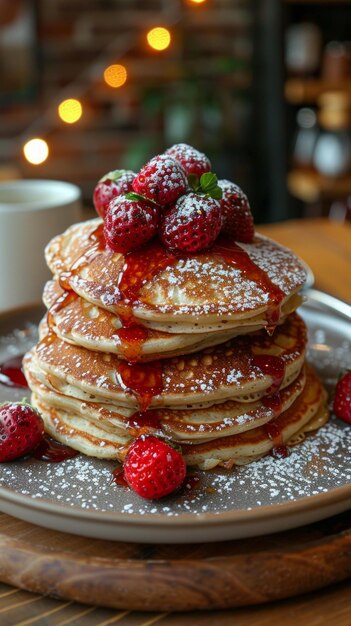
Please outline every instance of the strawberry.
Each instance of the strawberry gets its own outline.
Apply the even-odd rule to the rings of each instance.
[[[333,408],[335,415],[340,419],[350,424],[351,424],[351,371],[350,371],[340,378],[337,384],[336,388],[334,401]]]
[[[223,233],[236,241],[247,243],[252,243],[254,234],[254,223],[253,218],[248,200],[241,188],[228,180],[219,180],[218,184],[223,193],[222,198],[220,202],[221,206],[223,220],[222,231]]]
[[[151,239],[157,231],[158,219],[158,208],[140,200],[131,199],[124,196],[119,196],[111,200],[105,217],[104,228],[104,233],[106,241],[111,250],[118,252],[125,253],[142,245]]]
[[[176,251],[191,253],[199,252],[208,248],[213,244],[219,233],[221,228],[221,213],[219,201],[205,196],[201,196],[195,193],[191,192],[188,194],[180,197],[175,204],[166,209],[162,215],[160,220],[159,235],[165,246],[170,249]]]
[[[129,170],[116,170],[108,173],[102,177],[96,186],[93,195],[93,200],[95,208],[99,216],[104,219],[105,215],[107,211],[108,205],[112,198],[127,193],[132,190],[132,183],[136,174]]]
[[[135,192],[156,203],[163,206],[176,200],[182,194],[187,190],[187,181],[185,173],[181,165],[175,160],[167,155],[158,155],[153,158],[142,168],[133,181],[132,186]]]
[[[171,493],[180,487],[184,480],[186,473],[186,465],[183,456],[174,448],[155,436],[142,436],[136,439],[129,449],[124,464],[124,477],[129,486],[139,495],[147,499],[158,499]]]
[[[165,153],[169,155],[179,162],[187,175],[192,174],[199,176],[211,170],[211,163],[206,155],[189,145],[184,143],[179,143],[166,150]]]
[[[7,462],[18,458],[34,450],[43,438],[44,432],[44,427],[42,419],[37,411],[35,411],[29,404],[10,402],[0,405],[0,462]]]

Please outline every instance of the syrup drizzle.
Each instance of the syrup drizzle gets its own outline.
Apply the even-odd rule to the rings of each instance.
[[[131,489],[130,488],[124,476],[124,471],[123,467],[118,466],[112,473],[112,476],[110,484],[115,483],[118,485],[127,489]]]
[[[132,428],[137,430],[138,436],[144,433],[145,429],[147,431],[150,429],[161,431],[162,429],[160,418],[157,411],[149,410],[147,411],[142,411],[134,413],[127,421],[128,427]]]
[[[253,367],[257,367],[265,375],[267,375],[272,378],[272,382],[271,386],[267,390],[267,395],[272,396],[276,395],[280,388],[285,376],[285,365],[284,361],[281,357],[270,355],[263,354],[261,355],[253,355],[251,361]]]
[[[183,256],[178,256],[165,248],[159,240],[155,239],[144,246],[125,255],[124,264],[118,279],[118,292],[116,296],[116,306],[123,326],[116,333],[122,343],[122,349],[127,362],[122,361],[116,374],[122,388],[136,395],[142,412],[146,411],[155,395],[160,394],[163,389],[161,364],[157,361],[150,364],[138,364],[142,347],[148,336],[148,331],[134,320],[133,307],[139,300],[140,290],[145,283],[151,280],[167,267],[172,265]],[[280,317],[280,306],[285,294],[269,279],[267,274],[253,262],[244,249],[232,242],[221,240],[213,246],[212,253],[231,266],[240,268],[250,280],[255,281],[269,296],[270,303],[266,318],[270,333]],[[101,224],[90,234],[91,248],[75,262],[69,271],[60,276],[60,286],[71,293],[71,279],[78,274],[96,258],[105,248],[103,225]],[[54,305],[51,314],[67,304],[70,296],[65,296]],[[273,368],[273,384],[269,392],[273,395],[280,385],[276,382],[277,377]],[[265,374],[269,368],[269,363],[264,366]]]
[[[160,361],[155,361],[148,363],[132,363],[124,361],[120,361],[116,374],[118,382],[125,391],[133,393],[137,398],[141,412],[145,412],[150,405],[154,397],[162,393],[163,389],[163,384],[162,375],[163,369]]]
[[[28,388],[28,384],[23,371],[22,363],[24,355],[23,354],[11,358],[0,364],[0,383],[5,386],[9,387]]]
[[[254,282],[264,291],[269,294],[269,306],[265,316],[270,335],[272,333],[280,318],[281,303],[285,296],[284,292],[272,282],[267,273],[263,270],[252,260],[247,252],[235,243],[230,241],[222,240],[215,244],[212,249],[212,253],[221,259],[224,259],[227,264],[237,268],[244,272],[248,279]]]
[[[31,456],[37,460],[44,461],[51,463],[57,463],[77,456],[79,452],[67,446],[56,441],[47,435],[45,435],[41,442],[34,451]]]

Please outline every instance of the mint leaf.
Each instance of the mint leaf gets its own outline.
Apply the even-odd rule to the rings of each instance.
[[[151,203],[157,206],[157,202],[144,196],[134,192],[129,192],[123,196],[127,199],[137,201],[139,201]]]
[[[112,180],[114,181],[119,179],[126,171],[127,170],[113,170],[115,171],[111,171],[104,175],[99,181],[100,182],[102,182],[106,180]]]
[[[218,186],[216,186],[210,191],[208,193],[209,196],[214,199],[219,200],[222,198],[223,193],[222,189]]]
[[[128,192],[125,196],[126,199],[138,201],[147,201],[148,199],[141,195],[134,192]]]
[[[200,188],[200,181],[199,177],[195,174],[189,174],[187,177],[190,186],[194,192],[198,191]]]
[[[203,174],[202,175],[200,179],[200,183],[202,190],[202,191],[207,192],[216,187],[218,183],[217,175],[211,172],[207,172]]]

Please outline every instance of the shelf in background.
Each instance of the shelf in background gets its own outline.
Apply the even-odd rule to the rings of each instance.
[[[351,80],[346,80],[338,82],[331,82],[320,79],[308,78],[288,78],[285,83],[285,98],[290,104],[297,105],[308,103],[315,103],[321,94],[332,91],[340,91],[348,93],[351,95]]]
[[[321,199],[330,199],[341,198],[351,194],[351,174],[346,175],[338,178],[330,178],[322,175],[312,170],[293,169],[288,173],[287,184],[289,191],[292,195],[306,203],[310,203],[315,202]]]

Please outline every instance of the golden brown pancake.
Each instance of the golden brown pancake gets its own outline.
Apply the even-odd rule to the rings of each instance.
[[[315,419],[319,420],[317,427],[326,421],[326,411],[325,407],[326,395],[318,379],[310,368],[307,368],[307,383],[292,403],[288,403],[281,414],[270,421],[233,435],[220,436],[209,439],[205,437],[202,443],[200,438],[190,443],[181,443],[182,451],[188,465],[195,465],[203,469],[209,469],[219,465],[227,467],[237,464],[241,465],[261,457],[277,446],[287,443],[293,436],[309,429],[309,424],[313,419],[312,428],[316,428]],[[86,408],[78,414],[72,408],[68,411],[58,407],[62,399],[50,404],[43,398],[43,394],[33,393],[32,403],[40,412],[44,419],[46,431],[56,439],[88,455],[108,459],[124,460],[129,444],[137,434],[131,425],[126,431],[116,425],[106,409],[102,409],[99,415],[92,419],[91,414]],[[143,432],[153,432],[147,427]],[[139,427],[139,434],[143,430]],[[91,411],[97,410],[91,407]]]
[[[101,232],[101,221],[97,219],[81,224],[76,224],[50,242],[46,250],[46,259],[51,270],[66,288],[71,289],[88,301],[119,315],[132,313],[133,317],[140,322],[151,326],[165,324],[167,332],[203,332],[207,324],[212,330],[252,318],[260,319],[262,325],[270,326],[280,320],[280,309],[304,284],[306,276],[303,266],[291,251],[268,239],[258,235],[251,244],[229,244],[220,241],[209,251],[185,257],[178,257],[166,251],[156,239],[141,249],[125,256],[119,253],[113,253],[105,248]]]
[[[219,346],[208,348],[195,354],[175,357],[157,362],[131,364],[118,359],[116,355],[94,352],[62,341],[52,331],[40,341],[32,352],[35,366],[49,375],[60,391],[64,385],[70,385],[73,395],[76,389],[97,399],[101,402],[111,400],[118,406],[125,406],[133,408],[160,407],[185,408],[218,403],[230,399],[250,402],[264,395],[270,387],[283,388],[297,378],[303,365],[306,342],[306,330],[304,322],[297,314],[293,314],[270,336],[263,330],[243,337],[239,336]]]

